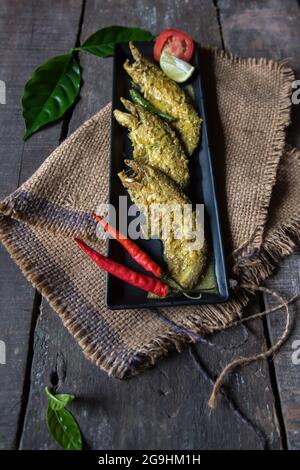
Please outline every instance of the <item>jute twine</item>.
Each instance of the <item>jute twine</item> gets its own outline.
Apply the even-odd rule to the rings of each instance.
[[[254,314],[240,320],[234,322],[230,325],[219,329],[219,331],[233,326],[237,326],[247,321],[260,318],[280,309],[284,307],[286,314],[286,321],[284,331],[274,344],[267,350],[259,354],[246,357],[238,357],[225,366],[218,376],[215,382],[208,404],[210,408],[215,409],[217,402],[217,396],[228,373],[238,366],[247,365],[257,360],[266,359],[279,350],[279,349],[289,336],[290,331],[290,314],[289,305],[295,301],[300,297],[300,291],[288,300],[284,300],[276,291],[264,287],[260,287],[244,284],[240,287],[247,289],[253,289],[256,291],[268,294],[272,296],[281,302],[279,305],[261,312]]]

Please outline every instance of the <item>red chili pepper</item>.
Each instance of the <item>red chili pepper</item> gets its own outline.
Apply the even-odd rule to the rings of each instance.
[[[148,292],[151,292],[159,296],[164,297],[168,296],[169,290],[169,286],[165,284],[159,280],[143,274],[138,273],[104,256],[93,249],[80,239],[75,238],[75,240],[81,249],[101,268],[113,275],[126,282],[142,289]]]
[[[135,243],[130,239],[126,237],[122,234],[116,229],[111,226],[100,216],[93,214],[94,219],[101,224],[104,230],[115,238],[127,251],[136,262],[141,265],[144,269],[153,274],[157,277],[161,277],[163,273],[161,268]]]

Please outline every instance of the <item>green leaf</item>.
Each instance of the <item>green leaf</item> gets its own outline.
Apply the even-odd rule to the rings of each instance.
[[[48,396],[48,402],[50,407],[54,410],[59,410],[66,407],[70,402],[74,400],[75,396],[70,394],[59,394],[53,395],[48,388],[46,386],[45,390]]]
[[[30,80],[26,83],[22,100],[23,111],[23,115],[26,125],[26,131],[22,138],[25,140],[36,131],[47,124],[56,120],[63,116],[66,111],[73,103],[80,90],[81,77],[79,65],[71,52],[67,54],[54,57],[35,70]]]
[[[61,446],[64,450],[82,450],[82,439],[80,430],[78,425],[75,419],[71,413],[64,408],[57,410],[52,409],[49,402],[47,412],[47,423],[48,429],[50,434],[60,447]]]
[[[119,26],[110,26],[97,31],[93,34],[84,42],[82,46],[75,49],[81,51],[88,52],[97,56],[104,57],[108,57],[113,55],[114,49],[115,44],[119,42],[140,41],[152,41],[154,37],[151,32],[138,28],[134,28]]]

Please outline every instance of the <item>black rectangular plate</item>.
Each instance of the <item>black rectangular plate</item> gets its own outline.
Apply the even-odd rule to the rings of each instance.
[[[164,299],[155,300],[147,298],[147,292],[143,291],[128,284],[109,274],[107,275],[106,298],[106,305],[111,309],[158,307],[214,303],[220,303],[225,301],[229,298],[228,287],[228,282],[225,265],[224,254],[214,182],[212,162],[208,140],[207,123],[205,112],[199,55],[198,50],[194,55],[194,65],[196,69],[193,76],[188,83],[193,86],[195,97],[195,106],[203,121],[199,146],[191,158],[190,166],[191,170],[191,195],[193,203],[205,203],[205,225],[209,224],[211,244],[215,261],[215,272],[218,292],[203,292],[201,299],[195,300],[189,299],[183,296],[176,296]],[[129,196],[119,180],[118,173],[125,168],[124,158],[132,159],[132,150],[126,129],[120,126],[112,116],[109,203],[113,205],[116,209],[118,221],[118,198],[122,195],[127,195],[129,207],[132,203]],[[123,109],[120,97],[130,98],[129,93],[131,80],[123,68],[123,64],[127,58],[133,60],[127,43],[116,44],[114,56],[112,109]],[[131,258],[116,240],[109,239],[108,246],[108,256],[118,262],[140,272],[144,272]],[[162,266],[164,265],[162,254],[162,243],[158,240],[148,240],[140,239],[136,242],[155,260]],[[136,45],[143,55],[153,60],[152,52],[153,44],[145,42],[137,42]]]

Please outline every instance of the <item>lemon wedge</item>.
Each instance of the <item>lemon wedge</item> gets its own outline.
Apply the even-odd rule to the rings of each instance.
[[[160,58],[160,66],[163,71],[168,77],[177,82],[180,83],[184,82],[190,78],[193,73],[195,69],[192,65],[176,57],[165,51],[163,51]]]

